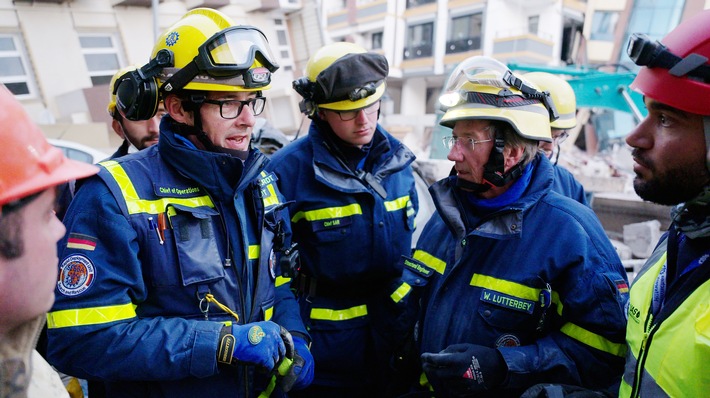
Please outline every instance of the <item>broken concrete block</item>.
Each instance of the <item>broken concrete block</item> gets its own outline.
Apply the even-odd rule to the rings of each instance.
[[[657,219],[643,222],[623,225],[623,241],[631,250],[634,257],[639,258],[649,258],[661,235],[660,223]]]

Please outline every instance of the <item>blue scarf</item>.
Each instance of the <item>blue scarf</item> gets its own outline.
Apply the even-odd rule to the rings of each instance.
[[[515,202],[521,197],[531,180],[533,169],[533,162],[530,162],[525,168],[520,178],[519,178],[502,194],[496,197],[488,199],[478,197],[471,193],[467,195],[470,203],[479,210],[481,210],[485,212],[498,210]]]

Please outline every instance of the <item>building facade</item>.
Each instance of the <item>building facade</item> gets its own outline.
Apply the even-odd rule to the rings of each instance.
[[[214,0],[0,0],[0,81],[14,93],[48,137],[75,141],[108,151],[120,143],[118,138],[110,129],[106,106],[109,100],[108,84],[113,74],[122,67],[132,65],[141,66],[148,63],[157,35],[180,18],[188,10],[198,7],[210,7],[220,10],[239,24],[254,25],[263,30],[271,45],[280,68],[273,78],[273,88],[269,91],[265,115],[275,127],[288,131],[296,131],[302,118],[298,111],[298,101],[291,88],[291,81],[296,77],[289,24],[290,13],[303,16],[303,1],[297,0],[250,1]],[[157,13],[152,11],[156,3]]]

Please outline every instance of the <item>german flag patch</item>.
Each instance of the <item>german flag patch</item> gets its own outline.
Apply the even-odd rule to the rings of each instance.
[[[623,294],[629,292],[629,288],[627,282],[626,282],[623,280],[617,280],[614,282],[618,291]]]
[[[70,233],[67,243],[67,248],[78,249],[94,251],[96,247],[97,238],[83,234],[75,233]]]

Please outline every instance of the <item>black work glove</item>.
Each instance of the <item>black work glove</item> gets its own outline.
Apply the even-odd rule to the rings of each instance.
[[[495,388],[505,380],[508,370],[502,355],[497,349],[471,344],[454,344],[439,353],[425,353],[421,355],[423,369],[429,380],[436,379],[454,396],[471,396],[482,390]]]

